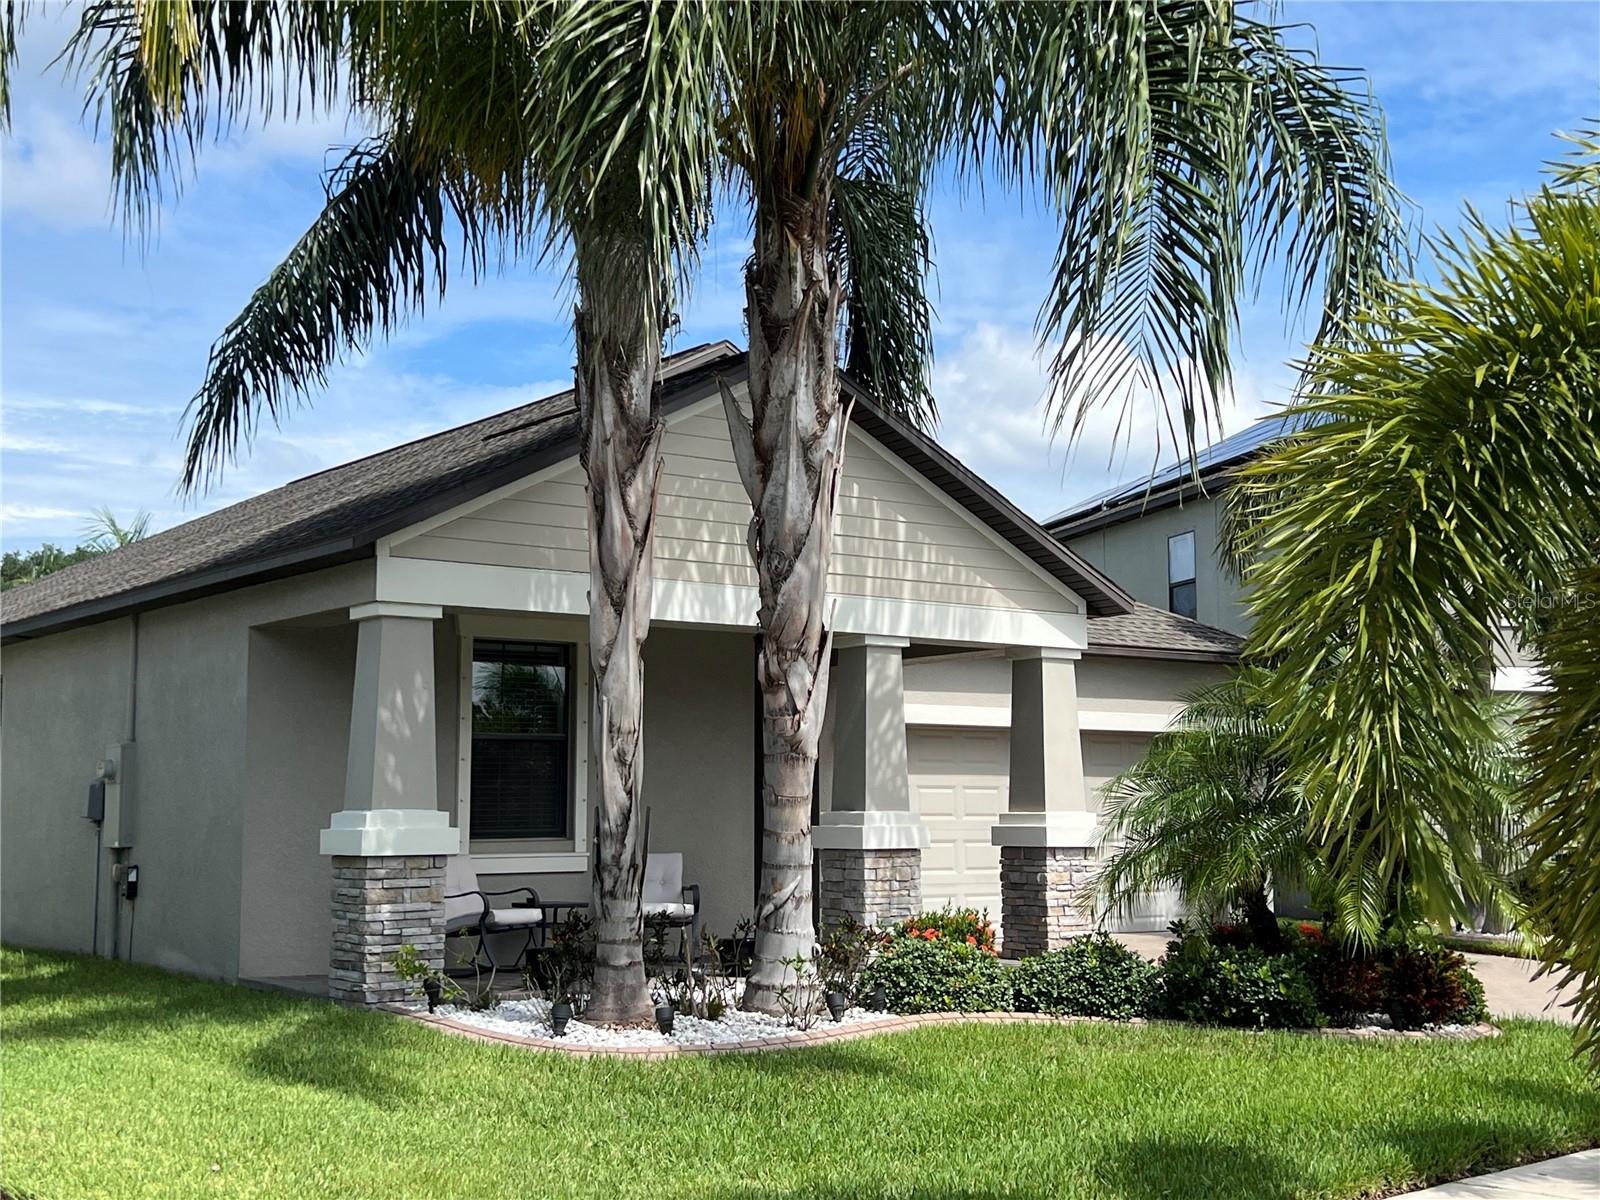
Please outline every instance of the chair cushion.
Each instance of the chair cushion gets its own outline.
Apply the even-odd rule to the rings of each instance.
[[[490,923],[495,926],[504,927],[523,927],[543,923],[543,909],[535,908],[495,908],[490,911]]]
[[[647,910],[651,904],[676,903],[681,900],[683,884],[683,854],[674,852],[652,852],[647,855],[642,893]]]
[[[679,902],[656,902],[646,901],[643,905],[643,913],[646,918],[666,918],[670,920],[677,920],[686,921],[693,917],[693,909],[690,904]]]

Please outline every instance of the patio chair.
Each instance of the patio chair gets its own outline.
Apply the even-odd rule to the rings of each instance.
[[[643,885],[642,908],[645,921],[663,924],[668,927],[687,931],[690,939],[689,960],[692,968],[698,949],[699,929],[700,889],[697,884],[683,885],[683,854],[650,852],[647,855]]]
[[[446,936],[475,934],[477,938],[475,957],[485,958],[492,969],[514,968],[525,959],[536,931],[544,925],[544,914],[536,891],[528,886],[492,892],[481,889],[469,855],[457,854],[448,857],[446,864],[444,908]],[[523,946],[509,964],[500,962],[489,939],[492,934],[524,934]],[[506,896],[522,896],[523,900],[497,907],[492,901]]]

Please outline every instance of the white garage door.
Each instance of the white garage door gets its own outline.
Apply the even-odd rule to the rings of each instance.
[[[1008,772],[1008,733],[1003,729],[908,728],[908,761],[913,804],[929,829],[930,845],[922,857],[922,890],[925,909],[936,909],[946,904],[988,911],[998,929],[1000,922],[999,849],[991,845],[991,828],[1007,804]],[[1142,756],[1149,740],[1146,734],[1086,733],[1082,735],[1086,787],[1096,808],[1101,785]],[[1131,913],[1107,923],[1110,928],[1125,931],[1161,931],[1181,913],[1174,894],[1155,893]]]
[[[990,844],[990,830],[1007,804],[1008,764],[1008,731],[939,728],[908,728],[908,761],[913,805],[927,824],[931,843],[922,856],[922,887],[924,907],[932,910],[948,904],[988,911],[998,928],[1000,911],[999,849]]]

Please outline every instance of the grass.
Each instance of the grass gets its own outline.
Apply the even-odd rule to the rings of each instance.
[[[1,1181],[14,1197],[529,1197],[986,1196],[1117,1197],[1357,1197],[1600,1143],[1600,1096],[1571,1059],[1570,1031],[1542,1022],[1511,1022],[1502,1038],[1472,1043],[1366,1043],[1170,1026],[944,1027],[800,1052],[649,1063],[584,1060],[469,1042],[394,1018],[73,956],[1,951],[3,1085]]]
[[[1519,942],[1495,941],[1487,939],[1441,935],[1436,939],[1441,946],[1460,953],[1537,960],[1540,955]]]

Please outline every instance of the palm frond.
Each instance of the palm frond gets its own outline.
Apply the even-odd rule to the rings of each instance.
[[[1235,486],[1260,516],[1241,527],[1256,622],[1252,652],[1279,665],[1273,708],[1307,788],[1314,823],[1330,838],[1330,869],[1343,880],[1350,910],[1405,881],[1438,912],[1460,907],[1460,896],[1504,893],[1508,881],[1469,851],[1504,837],[1512,823],[1473,822],[1495,803],[1504,817],[1504,782],[1484,785],[1481,746],[1497,738],[1494,715],[1481,702],[1485,658],[1502,621],[1565,590],[1600,542],[1600,226],[1593,190],[1564,183],[1531,196],[1509,228],[1496,228],[1469,211],[1461,236],[1434,239],[1438,285],[1383,284],[1341,344],[1318,346],[1310,363],[1320,394],[1299,407],[1318,419],[1242,471]],[[1565,850],[1549,842],[1547,823],[1541,862]],[[1580,771],[1571,767],[1567,786],[1582,791]],[[1490,858],[1516,860],[1514,842]]]
[[[354,148],[329,176],[326,207],[211,348],[205,380],[190,405],[191,428],[183,477],[185,488],[205,483],[250,439],[263,414],[277,423],[293,404],[326,382],[326,371],[349,347],[361,347],[376,333],[389,334],[397,323],[445,289],[453,218],[468,248],[466,262],[475,276],[485,262],[485,240],[477,209],[453,191],[442,164],[418,164],[402,136]]]
[[[166,194],[178,192],[198,146],[249,121],[323,110],[338,102],[347,84],[360,92],[360,81],[349,79],[354,24],[370,39],[383,29],[386,4],[358,4],[351,0],[289,5],[228,3],[224,0],[187,0],[157,4],[126,0],[98,0],[83,7],[77,27],[61,57],[89,82],[85,107],[109,134],[114,194],[131,226],[143,231]]]
[[[1198,431],[1216,417],[1231,379],[1231,341],[1237,326],[1237,302],[1252,275],[1274,262],[1282,264],[1291,308],[1321,292],[1324,334],[1338,329],[1358,298],[1403,249],[1401,213],[1388,171],[1380,118],[1357,75],[1323,68],[1312,56],[1288,49],[1280,29],[1236,17],[1230,7],[1173,3],[1147,6],[1136,29],[1127,14],[1094,14],[1105,48],[1085,59],[1079,38],[1065,35],[1048,44],[1073,57],[1061,77],[1073,81],[1054,109],[1040,114],[1040,160],[1062,228],[1050,295],[1039,314],[1040,334],[1060,344],[1052,362],[1051,410],[1057,425],[1079,432],[1088,413],[1107,403],[1127,407],[1140,393],[1152,397],[1176,443],[1192,453]],[[1085,127],[1104,131],[1094,144],[1085,140]]]
[[[931,265],[930,240],[919,198],[907,185],[879,177],[870,170],[842,174],[833,188],[834,257],[841,265],[845,283],[845,367],[885,407],[921,427],[929,428],[938,416],[929,376],[933,356],[932,307],[925,288]]]

